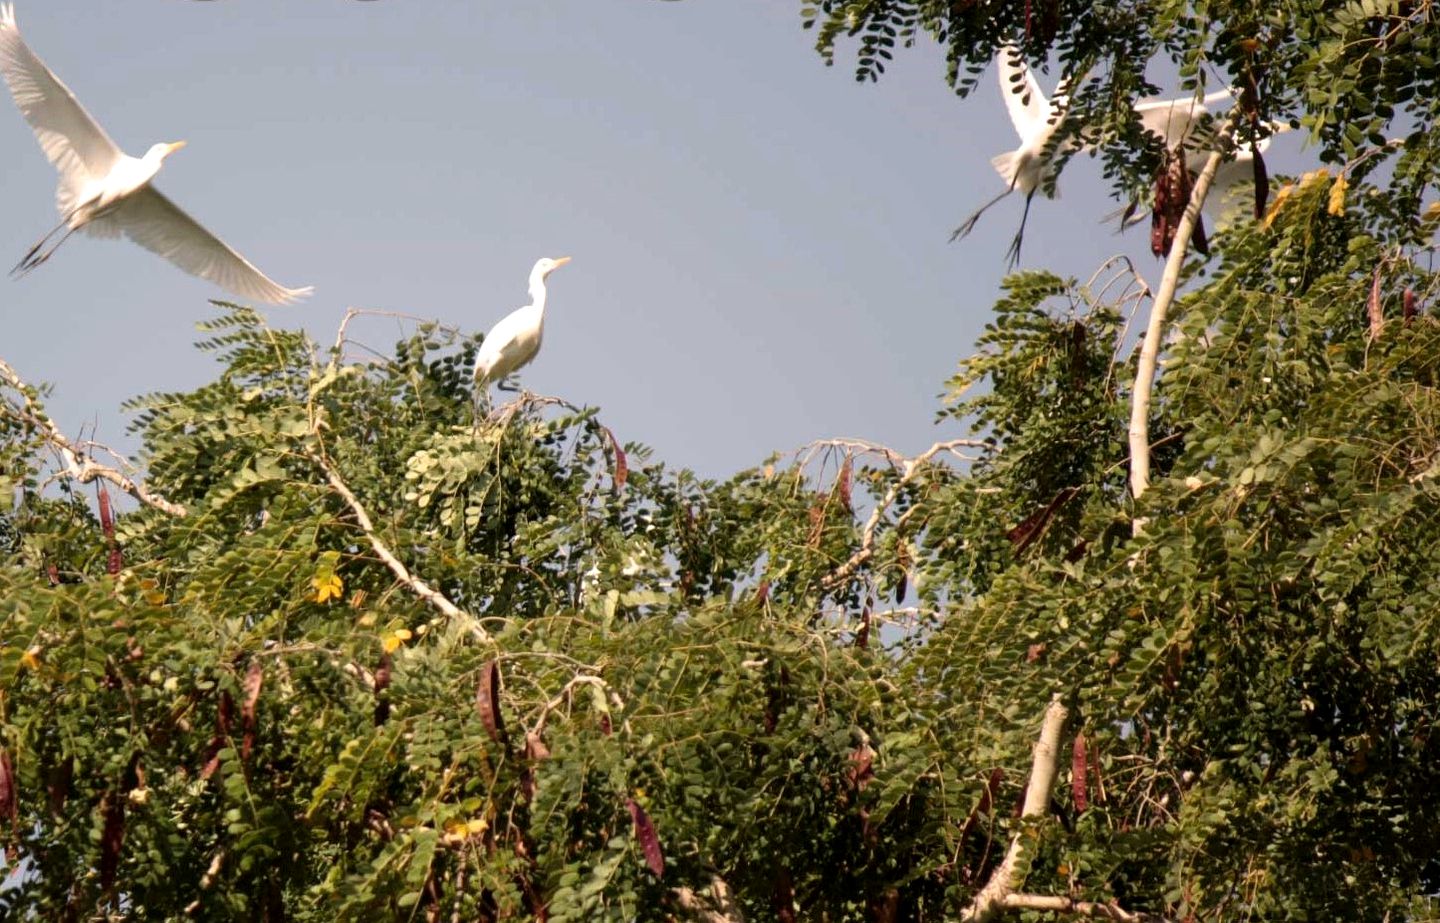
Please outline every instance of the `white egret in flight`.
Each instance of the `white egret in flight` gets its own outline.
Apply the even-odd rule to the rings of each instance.
[[[1017,261],[1025,223],[1033,196],[1038,189],[1053,198],[1057,193],[1051,181],[1055,172],[1055,159],[1063,152],[1052,142],[1068,107],[1069,81],[1062,81],[1053,99],[1047,100],[1030,70],[1025,64],[1018,47],[1007,42],[998,49],[996,57],[999,80],[1009,115],[1021,142],[1019,148],[995,156],[990,161],[1006,184],[1006,189],[974,212],[951,235],[952,241],[970,234],[982,213],[1015,190],[1025,194],[1025,211],[1008,253],[1012,265]]]
[[[22,274],[45,262],[70,235],[80,230],[98,237],[125,236],[183,269],[239,296],[267,303],[287,303],[311,293],[311,287],[289,289],[276,283],[171,202],[150,184],[166,157],[186,142],[154,144],[141,159],[126,155],[84,109],[69,90],[24,43],[18,28],[12,3],[0,3],[0,72],[49,160],[60,174],[56,202],[62,221],[27,253],[13,272]]]
[[[541,345],[547,294],[545,282],[550,273],[569,262],[571,258],[567,256],[558,258],[541,258],[533,267],[529,280],[529,293],[533,303],[513,311],[495,324],[485,336],[476,357],[474,375],[478,387],[483,391],[490,382],[503,379],[531,361],[538,352]]]

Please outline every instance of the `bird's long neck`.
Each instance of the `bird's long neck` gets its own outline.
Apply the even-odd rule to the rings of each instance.
[[[532,300],[532,305],[539,314],[543,316],[546,303],[547,293],[543,276],[537,274],[531,277],[528,290]]]

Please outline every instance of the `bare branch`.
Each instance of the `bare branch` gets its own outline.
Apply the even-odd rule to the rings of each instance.
[[[1004,896],[1003,905],[1005,909],[1050,912],[1094,919],[1120,921],[1124,923],[1171,923],[1170,919],[1158,914],[1128,911],[1113,903],[1075,900],[1069,897],[1016,893]]]
[[[744,917],[739,908],[734,901],[727,883],[716,874],[711,880],[710,887],[699,893],[687,887],[676,888],[671,892],[681,910],[685,912],[686,918],[701,923],[743,923]]]
[[[1069,712],[1057,696],[1046,707],[1039,738],[1034,748],[1031,771],[1021,815],[1022,819],[1041,816],[1047,808],[1056,775],[1060,737]],[[1014,836],[1003,860],[960,918],[973,923],[990,920],[1006,907],[1006,899],[1014,893],[1016,869],[1024,849],[1022,831]]]
[[[842,584],[851,577],[873,557],[879,524],[884,515],[897,500],[902,490],[941,452],[952,452],[961,447],[974,447],[983,444],[969,439],[955,439],[936,443],[924,452],[911,459],[899,458],[902,474],[886,493],[872,511],[863,528],[860,549],[823,579],[822,586],[827,592]]]
[[[172,516],[183,517],[187,515],[186,508],[150,492],[140,483],[117,468],[101,464],[88,455],[86,443],[75,443],[66,437],[44,411],[35,396],[35,391],[23,381],[9,364],[0,358],[0,377],[20,395],[22,407],[0,400],[0,412],[31,428],[59,455],[62,467],[59,474],[83,484],[99,480],[106,480],[139,502]],[[110,449],[102,446],[106,452],[133,471],[134,466]]]
[[[489,637],[475,616],[461,609],[440,592],[409,570],[379,537],[368,513],[331,462],[322,452],[311,450],[306,454],[322,471],[331,487],[339,494],[351,511],[374,551],[398,579],[415,594],[446,616],[466,621],[477,638],[482,641],[490,641]]]
[[[560,707],[571,695],[576,687],[583,685],[591,685],[597,687],[603,691],[608,690],[608,686],[601,677],[589,675],[578,675],[570,679],[557,695],[543,705],[537,718],[529,734],[537,737],[542,735],[551,712]]]

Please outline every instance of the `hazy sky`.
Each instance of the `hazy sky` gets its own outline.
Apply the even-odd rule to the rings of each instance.
[[[527,274],[536,257],[570,254],[575,261],[552,276],[544,350],[521,375],[526,388],[597,406],[619,438],[651,444],[660,459],[718,477],[817,437],[875,438],[909,454],[960,431],[934,423],[938,392],[989,316],[1022,203],[1017,195],[988,212],[969,240],[948,244],[950,229],[1002,186],[987,160],[1017,143],[992,76],[981,94],[962,101],[943,83],[943,53],[929,43],[902,53],[879,84],[856,84],[849,59],[824,68],[791,0],[534,0],[478,3],[473,0],[237,0],[233,2],[18,0],[23,36],[124,149],[138,156],[153,142],[186,139],[190,146],[168,160],[156,186],[281,283],[317,287],[309,301],[267,312],[277,326],[303,325],[327,343],[348,305],[404,311],[481,331],[524,300]],[[0,278],[0,353],[31,381],[55,384],[50,410],[69,433],[96,423],[101,441],[124,442],[120,401],[143,392],[192,387],[214,376],[214,361],[190,347],[219,290],[129,243],[74,237],[52,261],[18,282]],[[1077,157],[1062,177],[1063,198],[1033,206],[1022,265],[1086,276],[1108,255],[1130,252],[1154,286],[1160,273],[1141,228],[1119,238],[1097,220],[1111,209],[1096,161]],[[54,222],[54,174],[12,102],[0,103],[0,257],[8,267]],[[362,341],[386,352],[401,333],[391,320],[358,328]],[[1276,141],[1280,169],[1300,162],[1294,136]]]

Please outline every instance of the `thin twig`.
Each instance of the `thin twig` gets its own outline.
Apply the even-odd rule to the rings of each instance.
[[[27,385],[9,364],[0,358],[0,377],[20,394],[23,406],[15,406],[7,402],[0,402],[0,411],[37,432],[47,445],[54,449],[60,457],[63,466],[60,474],[84,484],[97,480],[108,481],[141,503],[176,517],[186,517],[187,511],[183,505],[173,503],[149,491],[140,483],[116,468],[98,463],[88,455],[83,445],[78,445],[66,437],[44,411],[35,397],[34,389]],[[123,457],[106,447],[102,447],[126,467],[134,469]]]
[[[955,439],[936,443],[924,452],[910,459],[901,459],[901,475],[895,482],[872,511],[863,528],[860,548],[845,561],[822,580],[822,588],[827,592],[842,584],[851,577],[873,557],[879,523],[885,513],[897,500],[901,491],[941,452],[952,452],[961,447],[976,447],[984,444],[968,439]]]
[[[1159,288],[1152,303],[1151,313],[1138,364],[1132,395],[1132,409],[1129,427],[1130,481],[1132,496],[1138,500],[1150,484],[1149,413],[1159,351],[1165,333],[1168,310],[1173,303],[1193,233],[1198,224],[1201,208],[1235,129],[1235,115],[1218,132],[1214,146],[1197,178],[1188,204],[1175,233]],[[1143,524],[1137,519],[1134,530],[1139,531]]]

